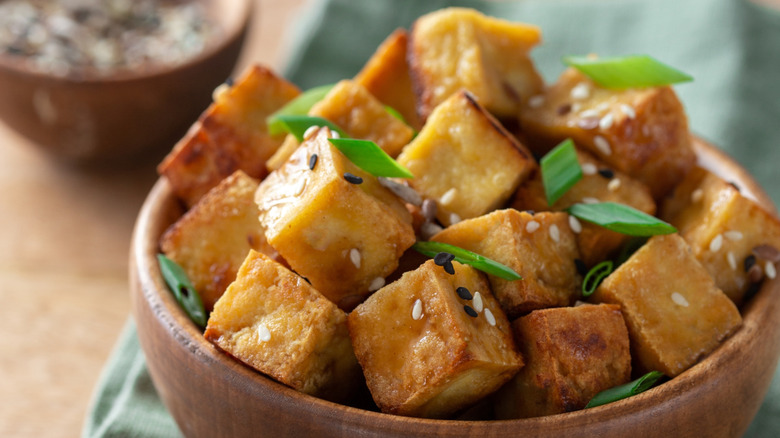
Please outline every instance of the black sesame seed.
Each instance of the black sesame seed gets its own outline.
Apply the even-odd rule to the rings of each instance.
[[[744,271],[748,272],[752,266],[756,264],[756,259],[755,255],[751,254],[745,258],[743,263]]]
[[[318,156],[317,154],[312,154],[310,157],[309,162],[309,166],[310,170],[313,170],[317,162]]]
[[[234,85],[234,79],[230,77],[226,79],[224,83],[228,86],[231,87]]]
[[[470,292],[467,288],[463,287],[459,287],[455,289],[457,293],[460,298],[466,300],[472,300],[473,298],[472,294]]]
[[[563,116],[569,113],[572,109],[572,105],[568,103],[562,105],[557,108],[557,114],[561,116]]]
[[[477,317],[478,315],[478,314],[475,309],[467,305],[464,305],[464,310],[466,313],[468,315],[472,317]]]
[[[526,210],[524,211],[530,215],[535,215],[535,211],[531,209]]]
[[[580,275],[584,276],[587,274],[588,270],[586,265],[582,259],[576,258],[574,261],[577,271]]]
[[[607,179],[611,179],[614,177],[614,173],[611,169],[605,168],[601,169],[599,169],[598,172],[601,176]]]
[[[444,268],[445,272],[446,272],[451,275],[454,275],[455,273],[454,268],[451,262],[446,262],[442,267]]]
[[[442,267],[445,263],[453,261],[455,257],[453,254],[445,252],[438,252],[434,258],[435,265],[436,264]]]
[[[729,184],[735,188],[738,192],[741,192],[741,190],[739,186],[734,182],[733,181],[729,181],[728,184]]]
[[[345,180],[352,184],[360,184],[364,181],[361,177],[354,175],[348,172],[345,172],[343,176]]]

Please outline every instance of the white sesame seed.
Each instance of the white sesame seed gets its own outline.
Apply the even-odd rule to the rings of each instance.
[[[424,222],[420,228],[421,237],[422,237],[426,240],[430,239],[434,235],[442,231],[444,229],[437,224],[432,222]]]
[[[488,308],[484,309],[484,314],[487,321],[491,326],[495,326],[496,325],[496,321],[495,317],[492,312]]]
[[[583,111],[578,115],[582,118],[587,118],[591,117],[598,118],[600,117],[600,112],[595,109],[588,109]]]
[[[482,311],[484,306],[483,303],[482,296],[480,292],[476,291],[473,296],[472,302],[474,310],[478,312]]]
[[[422,317],[422,301],[418,298],[414,303],[412,311],[412,316],[413,320],[420,320]]]
[[[560,232],[558,226],[554,224],[550,226],[549,230],[549,234],[553,241],[558,242],[560,242]]]
[[[266,342],[270,340],[271,339],[271,335],[270,331],[266,325],[261,323],[257,326],[256,331],[257,335],[260,342]]]
[[[695,189],[691,194],[691,201],[695,203],[700,201],[703,197],[703,193],[704,194],[702,189]]]
[[[672,292],[671,297],[672,301],[676,304],[683,307],[688,307],[689,303],[685,297],[681,294],[677,292]]]
[[[449,217],[450,221],[450,224],[456,224],[462,221],[461,217],[458,214],[454,213],[451,213]]]
[[[213,90],[212,94],[212,98],[215,102],[219,100],[220,100],[221,96],[228,92],[230,88],[229,84],[223,83],[222,83]]]
[[[602,102],[597,105],[593,108],[597,111],[602,112],[610,108],[610,103],[606,102]]]
[[[611,155],[612,152],[611,147],[607,139],[602,136],[598,135],[593,138],[595,147],[604,155]]]
[[[369,291],[373,292],[381,288],[385,285],[385,279],[381,277],[375,277],[377,278],[373,279],[369,286]]]
[[[305,131],[303,135],[304,140],[307,140],[313,136],[313,135],[320,127],[316,125],[313,125],[308,128]]]
[[[736,261],[736,259],[733,252],[729,251],[727,254],[727,260],[729,265],[732,270],[736,270],[737,266]]]
[[[596,165],[592,163],[585,163],[580,166],[584,175],[594,175],[596,174],[598,170]]]
[[[769,279],[773,279],[775,278],[777,274],[775,266],[771,261],[767,261],[764,268],[765,274]]]
[[[571,89],[570,94],[571,98],[579,100],[588,98],[590,95],[590,89],[587,83],[581,82]]]
[[[720,250],[722,246],[723,241],[723,237],[721,234],[717,234],[711,241],[709,246],[709,250],[712,252],[716,252]]]
[[[449,190],[442,195],[439,202],[444,205],[447,205],[451,204],[454,200],[457,194],[457,189],[455,188],[450,188]]]
[[[635,119],[636,117],[636,113],[635,109],[631,106],[627,104],[620,104],[620,108],[623,113],[630,119]]]
[[[611,113],[607,113],[605,116],[600,119],[599,124],[599,128],[603,130],[607,130],[611,128],[613,126],[614,122],[614,117]]]
[[[355,248],[352,248],[349,253],[349,256],[351,261],[356,268],[360,269],[361,263],[361,254],[359,250]]]
[[[600,200],[594,197],[585,197],[582,199],[582,203],[587,204],[596,204],[600,202]]]
[[[723,233],[724,237],[725,237],[730,240],[734,241],[738,241],[742,239],[743,237],[743,233],[737,230],[730,230]]]
[[[575,113],[579,112],[582,106],[581,103],[577,102],[573,102],[571,106],[571,111]]]
[[[574,233],[580,233],[582,230],[582,226],[579,220],[574,216],[569,215],[569,223],[570,227]]]
[[[621,184],[621,180],[618,178],[613,178],[608,184],[607,186],[608,190],[612,191],[612,192],[616,191],[620,188]]]
[[[542,106],[545,102],[545,97],[542,95],[536,95],[528,99],[528,106],[531,108],[538,108]]]
[[[528,233],[532,233],[536,231],[540,226],[541,225],[537,222],[532,220],[527,223],[525,228]]]
[[[340,138],[340,134],[337,131],[333,130],[329,130],[329,138],[338,139]]]

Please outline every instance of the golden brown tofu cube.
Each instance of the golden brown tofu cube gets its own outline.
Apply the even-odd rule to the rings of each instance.
[[[556,212],[540,212],[533,215],[512,209],[504,209],[476,218],[463,221],[447,228],[433,236],[431,240],[448,243],[472,251],[506,265],[522,276],[521,280],[506,280],[492,275],[488,276],[493,293],[508,316],[513,318],[536,309],[571,305],[579,296],[580,276],[577,271],[575,261],[579,256],[575,235],[570,228],[567,214]]]
[[[703,168],[695,168],[686,178],[664,204],[664,218],[677,227],[681,235],[691,247],[694,255],[713,277],[717,286],[739,306],[743,303],[746,293],[751,287],[750,265],[757,265],[754,269],[776,273],[776,268],[772,261],[755,257],[752,250],[761,245],[767,245],[780,250],[780,220],[762,208],[752,200],[742,195],[736,187]]]
[[[259,252],[251,251],[239,271],[237,277],[217,303],[209,318],[204,336],[218,347],[244,363],[284,384],[302,392],[334,401],[344,400],[360,379],[360,370],[352,349],[346,322],[346,314],[309,285],[304,279]]]
[[[242,170],[252,177],[260,179],[267,174],[265,162],[276,150],[283,140],[283,136],[273,137],[267,132],[266,117],[301,93],[297,87],[260,66],[250,67],[229,89],[215,94],[215,100],[188,132],[158,166],[158,172],[169,180],[175,194],[191,206],[207,191],[236,170]]]
[[[479,216],[500,207],[537,165],[530,153],[522,144],[502,127],[468,92],[463,91],[452,96],[432,113],[423,129],[398,157],[398,162],[408,168],[416,177],[408,182],[423,196],[437,200],[439,205],[437,217],[445,226],[462,220]]]
[[[267,240],[282,256],[292,269],[310,280],[315,288],[335,303],[347,309],[369,293],[370,286],[385,278],[396,268],[401,254],[416,241],[409,212],[397,197],[381,185],[376,178],[356,167],[328,141],[330,130],[322,128],[299,147],[285,164],[262,181],[256,193],[260,221],[264,228]],[[344,173],[350,173],[362,179],[362,183],[356,184],[347,181]],[[312,155],[318,155],[314,167],[309,169]]]
[[[514,321],[512,327],[520,350],[525,362],[523,369],[506,385],[499,391],[495,401],[496,416],[501,419],[525,418],[557,414],[582,409],[599,392],[629,382],[631,375],[631,359],[629,345],[629,336],[619,306],[613,305],[586,305],[538,310]]]
[[[385,39],[354,79],[355,82],[363,86],[373,95],[383,103],[398,111],[411,127],[418,130],[423,126],[417,114],[416,101],[408,66],[407,57],[408,33],[403,29],[397,29]]]
[[[496,390],[514,375],[522,365],[522,358],[517,354],[508,321],[490,292],[488,283],[480,273],[469,266],[453,261],[454,275],[449,274],[431,259],[415,270],[407,272],[398,280],[379,290],[349,314],[348,325],[354,348],[373,398],[383,412],[401,415],[423,417],[445,417],[467,407]],[[471,299],[459,295],[456,288],[465,288]]]
[[[659,371],[670,377],[677,376],[713,350],[741,325],[741,317],[735,305],[715,284],[711,276],[693,256],[687,244],[677,233],[653,237],[601,283],[591,298],[595,302],[620,304],[631,339],[632,356],[641,372]]]
[[[266,241],[262,227],[258,219],[258,209],[254,200],[254,195],[258,185],[257,181],[238,170],[209,191],[198,203],[168,229],[161,238],[160,247],[164,253],[183,268],[201,297],[207,310],[211,309],[216,301],[235,278],[238,270],[251,248],[273,256],[275,252]]]
[[[424,121],[434,108],[462,89],[468,89],[494,116],[515,118],[524,100],[540,92],[543,87],[543,80],[537,72],[529,56],[530,50],[541,41],[541,33],[538,27],[489,17],[471,9],[459,8],[446,8],[422,16],[415,21],[411,30],[409,45],[409,62],[412,79],[418,99],[418,112]]]
[[[512,200],[511,207],[520,210],[546,211],[544,210],[562,211],[577,203],[598,201],[625,204],[651,215],[656,214],[656,205],[646,185],[619,171],[615,170],[586,152],[578,150],[577,154],[584,176],[551,206],[548,207],[540,170],[535,171],[529,179],[519,187]],[[612,231],[600,226],[572,218],[579,248],[583,262],[589,267],[609,258],[629,239],[627,235]]]
[[[529,99],[520,112],[520,122],[523,133],[529,140],[529,147],[540,155],[567,138],[572,138],[577,145],[587,150],[614,168],[630,175],[648,185],[654,198],[659,200],[678,184],[695,163],[696,159],[691,145],[686,114],[680,101],[671,87],[664,87],[618,90],[604,89],[576,70],[572,68],[566,70],[555,83],[546,89],[544,93]]]

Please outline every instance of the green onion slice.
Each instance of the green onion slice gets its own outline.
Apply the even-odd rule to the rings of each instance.
[[[575,146],[571,139],[567,139],[561,143],[545,155],[540,161],[543,182],[548,205],[552,205],[568,190],[582,178],[583,174],[577,158]]]
[[[158,254],[157,257],[159,262],[162,275],[176,299],[193,322],[202,329],[206,327],[207,317],[202,300],[189,279],[183,268],[175,262],[163,254]]]
[[[402,115],[396,110],[392,107],[385,104],[384,108],[386,112],[387,112],[394,117],[405,124],[409,125],[408,124]]]
[[[412,173],[393,159],[386,153],[373,141],[347,138],[341,138],[337,139],[331,138],[328,140],[347,157],[350,161],[363,170],[377,177],[386,177],[415,178]]]
[[[440,242],[426,241],[418,241],[411,247],[422,254],[432,258],[437,254],[443,252],[449,253],[455,256],[455,260],[461,263],[469,265],[488,274],[496,276],[506,280],[519,280],[523,278],[520,275],[510,268],[500,263],[475,253],[456,246]]]
[[[677,231],[675,227],[657,218],[626,205],[612,202],[602,202],[604,203],[587,204],[577,203],[566,209],[572,215],[578,218],[617,232],[634,236],[648,236],[673,233]]]
[[[299,95],[281,108],[267,117],[266,121],[270,135],[277,135],[286,131],[282,123],[279,119],[280,116],[301,115],[306,115],[314,104],[322,100],[329,91],[333,88],[334,84],[328,84],[310,89]]]
[[[595,292],[596,289],[605,277],[606,278],[613,270],[613,261],[604,261],[594,266],[589,272],[588,272],[583,280],[582,287],[582,293],[583,297],[588,297]]]
[[[646,243],[649,238],[648,236],[633,236],[622,246],[619,253],[615,258],[615,262],[616,266],[619,266],[626,262],[632,255]]]
[[[649,389],[658,382],[658,380],[665,375],[657,371],[652,371],[635,380],[623,385],[617,386],[603,391],[595,395],[584,408],[589,408],[602,405],[633,396],[643,392]]]
[[[646,55],[634,55],[622,57],[594,58],[582,56],[570,56],[562,58],[564,63],[577,69],[604,88],[615,89],[620,89],[661,86],[684,82],[693,81],[693,77]]]
[[[299,142],[303,141],[304,134],[308,128],[313,126],[328,127],[333,131],[337,132],[340,136],[345,137],[347,136],[339,127],[332,122],[321,117],[294,115],[282,115],[277,117],[277,119],[280,124],[282,131],[292,134]]]

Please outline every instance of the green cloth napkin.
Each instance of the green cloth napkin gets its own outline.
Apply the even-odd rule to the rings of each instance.
[[[285,75],[303,88],[329,83],[354,75],[384,38],[397,27],[408,27],[419,14],[447,6],[472,7],[498,17],[536,24],[542,28],[544,42],[531,53],[546,81],[552,82],[564,68],[560,60],[563,55],[595,53],[603,55],[649,54],[694,76],[695,82],[675,86],[688,112],[692,131],[718,145],[753,173],[776,203],[780,204],[779,164],[780,160],[780,81],[780,13],[738,0],[529,0],[519,2],[387,0],[357,1],[334,0],[312,2],[289,36],[292,57]],[[133,323],[129,321],[98,383],[82,437],[175,437],[181,434],[154,391],[140,350]],[[776,373],[765,401],[747,433],[747,437],[777,437],[780,430],[780,373]]]

